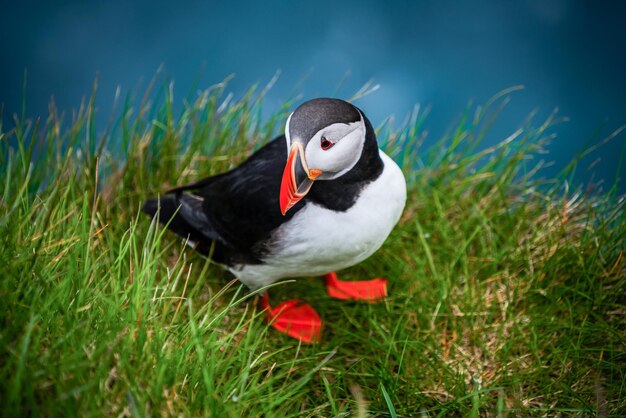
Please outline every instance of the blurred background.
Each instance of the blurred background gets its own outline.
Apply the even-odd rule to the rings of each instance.
[[[283,101],[301,93],[302,100],[318,96],[349,97],[371,78],[381,88],[357,102],[376,126],[392,114],[400,124],[416,103],[432,108],[425,124],[430,141],[441,137],[470,103],[482,103],[501,90],[521,83],[525,89],[512,95],[512,100],[488,140],[495,143],[514,131],[532,110],[538,110],[537,124],[556,108],[570,121],[555,128],[558,138],[550,145],[548,159],[556,162],[542,174],[552,177],[580,151],[604,138],[626,122],[626,2],[560,0],[486,1],[334,1],[268,2],[241,0],[235,2],[109,1],[58,1],[52,2],[4,1],[0,13],[0,102],[4,104],[4,130],[11,126],[12,114],[22,112],[22,97],[26,98],[26,116],[46,115],[51,96],[66,113],[78,107],[82,98],[89,93],[97,73],[99,81],[97,101],[99,129],[104,130],[118,85],[123,93],[143,90],[162,64],[165,79],[174,80],[176,100],[182,105],[184,98],[235,73],[228,90],[239,96],[254,83],[267,84],[280,69],[280,77],[268,94],[264,111],[275,112]],[[604,191],[614,182],[626,141],[623,134],[586,159],[576,178],[581,181],[605,179]],[[24,94],[23,85],[25,68],[28,76]],[[601,161],[586,169],[598,156]]]

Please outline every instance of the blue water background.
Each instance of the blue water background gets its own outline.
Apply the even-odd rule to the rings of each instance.
[[[252,83],[267,83],[279,69],[281,76],[266,98],[265,111],[277,110],[281,102],[300,92],[304,98],[337,94],[337,85],[348,75],[337,95],[348,97],[371,78],[382,87],[357,103],[377,126],[390,114],[401,122],[416,103],[432,106],[425,126],[432,141],[444,134],[470,101],[479,104],[501,90],[521,83],[526,89],[516,93],[487,141],[494,143],[512,133],[532,110],[538,109],[538,122],[556,108],[571,121],[556,127],[557,138],[549,148],[554,165],[543,171],[544,176],[553,176],[581,150],[626,123],[626,2],[545,0],[497,1],[252,1],[245,0],[228,2],[112,1],[3,2],[0,11],[0,102],[4,103],[4,124],[10,126],[12,113],[21,111],[24,68],[28,73],[25,97],[29,116],[45,115],[51,95],[60,109],[68,111],[77,108],[99,74],[98,129],[104,130],[117,85],[125,92],[145,85],[162,64],[165,75],[174,81],[178,104],[196,87],[205,88],[235,73],[228,89],[239,97]],[[583,161],[577,179],[583,181],[605,179],[605,191],[615,179],[625,142],[623,134]],[[596,158],[602,159],[589,170],[585,170]]]

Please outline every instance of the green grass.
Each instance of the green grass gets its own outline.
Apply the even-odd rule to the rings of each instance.
[[[315,306],[327,324],[322,343],[303,346],[266,326],[252,296],[228,274],[185,247],[182,242],[138,212],[143,199],[169,187],[232,168],[279,130],[293,103],[287,103],[263,120],[263,93],[252,90],[240,100],[226,103],[223,83],[188,101],[177,116],[169,88],[136,102],[131,97],[120,105],[122,115],[102,133],[94,125],[94,96],[71,115],[60,116],[52,106],[49,118],[29,121],[17,116],[12,126],[0,126],[0,404],[4,416],[326,416],[416,416],[621,415],[626,413],[625,365],[626,223],[622,198],[614,193],[587,195],[567,188],[565,181],[539,178],[545,144],[555,131],[553,117],[537,123],[531,118],[496,146],[485,148],[482,141],[506,101],[506,93],[482,107],[469,107],[446,137],[424,149],[425,115],[417,111],[400,129],[384,122],[379,129],[379,142],[402,165],[409,182],[408,203],[400,223],[380,251],[363,263],[343,272],[342,278],[357,279],[385,276],[390,279],[389,298],[378,304],[345,303],[327,298],[319,278],[279,284],[272,291],[274,301],[296,296]]]

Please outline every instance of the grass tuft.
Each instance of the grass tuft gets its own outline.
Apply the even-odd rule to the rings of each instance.
[[[381,145],[401,164],[409,183],[408,204],[399,225],[380,251],[365,262],[342,273],[347,280],[386,276],[390,279],[389,299],[374,305],[337,302],[326,297],[320,279],[278,284],[273,292],[277,300],[295,294],[317,307],[328,327],[319,345],[302,345],[267,328],[252,296],[230,276],[193,252],[165,230],[138,213],[143,199],[162,190],[234,167],[275,134],[295,103],[288,101],[266,118],[262,118],[265,89],[252,88],[238,101],[226,92],[226,81],[200,92],[177,113],[170,84],[137,100],[130,95],[118,103],[120,113],[100,135],[95,128],[95,92],[71,115],[60,114],[52,103],[47,119],[28,120],[15,116],[11,126],[0,125],[0,394],[4,416],[155,416],[479,416],[583,414],[622,415],[626,410],[625,365],[626,223],[623,195],[585,193],[569,188],[565,179],[541,179],[546,144],[553,138],[558,115],[536,123],[532,116],[493,147],[483,143],[511,91],[505,91],[484,106],[470,107],[443,138],[424,148],[426,111],[417,107],[400,129],[387,122],[378,129]],[[612,136],[625,140],[621,131]]]

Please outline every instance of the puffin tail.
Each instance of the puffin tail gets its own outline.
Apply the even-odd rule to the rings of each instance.
[[[146,200],[141,209],[141,210],[152,218],[157,218],[159,222],[167,226],[167,228],[185,240],[189,240],[196,250],[205,255],[209,253],[211,245],[211,241],[220,239],[208,222],[202,210],[202,201],[191,195],[179,194],[168,194]]]
[[[147,199],[140,210],[152,218],[159,216],[158,217],[160,222],[165,223],[174,218],[179,208],[180,204],[177,204],[176,196],[172,195],[166,195],[148,199]]]
[[[189,223],[185,221],[179,213],[181,204],[178,201],[177,196],[173,195],[166,195],[147,199],[140,210],[152,218],[157,218],[160,223],[165,224],[170,230],[183,238],[188,238],[196,232]]]

